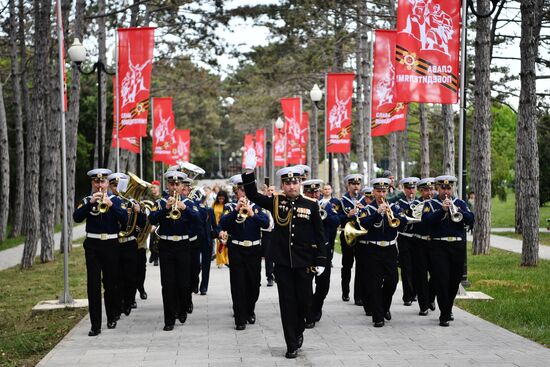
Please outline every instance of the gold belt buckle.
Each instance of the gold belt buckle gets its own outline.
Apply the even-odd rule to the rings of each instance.
[[[243,241],[243,246],[248,247],[252,246],[252,241],[248,240],[244,240],[246,241]]]
[[[176,241],[180,241],[182,240],[182,236],[173,236],[173,240]]]
[[[107,240],[108,238],[107,239],[108,234],[104,233],[101,233],[100,236],[100,240]]]

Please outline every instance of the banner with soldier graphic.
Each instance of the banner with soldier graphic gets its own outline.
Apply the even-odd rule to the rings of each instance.
[[[264,154],[265,134],[265,130],[263,129],[257,129],[255,135],[255,150],[257,159],[257,163],[256,166],[259,167],[263,167],[264,165],[264,158],[265,160]]]
[[[137,154],[140,153],[140,149],[141,139],[138,137],[121,137],[118,144],[120,149],[124,149],[132,152]],[[117,147],[116,120],[116,113],[114,108],[113,111],[113,118],[112,141],[112,145],[111,143],[112,148],[116,149]],[[113,107],[116,101],[115,97],[115,93],[113,93]],[[115,82],[115,78],[113,78],[113,83]]]
[[[401,102],[396,102],[395,69],[395,54],[396,34],[395,30],[375,30],[374,57],[374,67],[372,85],[372,113],[371,136],[382,136],[395,131],[406,130],[406,125],[407,105]]]
[[[251,149],[255,150],[254,138],[254,134],[245,134],[244,137],[243,153],[242,158],[242,166],[243,170],[245,167],[245,162],[246,152],[247,152]],[[257,158],[257,154],[256,152],[256,156]]]
[[[119,136],[124,137],[135,136],[139,137],[146,136],[147,120],[149,108],[150,86],[153,59],[154,39],[154,28],[148,27],[142,28],[118,28],[118,99],[120,115],[119,130]]]
[[[273,147],[274,167],[284,167],[286,164],[286,135],[284,131],[284,127],[280,129],[274,127]]]
[[[351,73],[328,73],[326,80],[326,123],[325,128],[326,134],[326,151],[329,153],[349,153],[351,144],[351,118],[353,87],[353,82],[356,74]]]
[[[294,97],[292,98],[281,98],[280,101],[284,117],[284,126],[286,133],[286,140],[287,144],[286,151],[286,164],[300,160],[301,152],[301,119],[302,115],[301,108],[301,97]]]
[[[172,148],[172,155],[169,161],[165,160],[165,163],[172,165],[176,165],[178,161],[190,162],[190,129],[180,130],[176,129],[174,133],[174,142]]]
[[[172,149],[176,144],[174,115],[172,109],[172,97],[165,97],[163,98],[153,98],[153,144],[152,148],[153,154],[153,161],[164,162],[168,164],[172,164]]]
[[[306,112],[302,112],[302,116],[300,122],[300,129],[299,150],[299,154],[296,154],[291,157],[289,156],[287,160],[287,164],[305,164],[307,157],[308,132],[309,124],[309,114]]]
[[[459,78],[459,59],[461,19],[460,12],[460,0],[399,0],[397,16],[396,71],[397,101],[402,102],[415,102],[453,104],[458,102]]]

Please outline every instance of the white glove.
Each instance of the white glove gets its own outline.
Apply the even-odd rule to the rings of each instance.
[[[324,272],[325,268],[324,266],[316,266],[315,268],[316,272],[316,276],[320,276]]]
[[[245,154],[245,169],[247,169],[254,170],[256,166],[257,160],[255,150],[252,148],[250,148]]]

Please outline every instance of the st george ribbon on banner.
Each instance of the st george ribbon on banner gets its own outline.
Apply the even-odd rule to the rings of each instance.
[[[326,149],[327,153],[349,153],[351,145],[351,127],[353,83],[356,74],[350,73],[328,73],[326,80],[326,123],[325,128],[326,134]]]
[[[141,153],[140,148],[141,141],[139,137],[120,137],[118,146],[120,149],[124,149],[132,152],[137,154]],[[115,108],[113,108],[113,121],[112,138],[112,142],[111,147],[115,149],[117,148],[116,135],[116,115]],[[113,95],[113,106],[115,106],[116,100],[114,92]],[[113,76],[113,90],[115,87],[115,79]]]
[[[153,113],[153,157],[153,161],[169,163],[172,162],[172,149],[176,144],[174,115],[172,109],[172,97],[164,97],[162,98],[153,98],[153,104],[154,108]]]
[[[372,86],[372,115],[371,136],[382,136],[395,131],[406,130],[407,105],[401,102],[396,102],[395,69],[395,52],[396,32],[393,30],[375,30],[374,57],[374,68]]]
[[[175,130],[175,142],[172,148],[172,153],[171,160],[164,162],[170,164],[175,164],[179,161],[190,162],[190,132],[189,128],[184,130]]]
[[[245,134],[244,136],[244,140],[243,149],[244,147],[242,158],[242,167],[245,168],[245,161],[246,153],[251,149],[255,150],[254,138],[254,134]]]
[[[397,102],[415,102],[453,104],[458,102],[459,80],[459,56],[461,19],[460,12],[461,0],[399,0],[397,15],[396,68]]]
[[[264,154],[265,134],[265,130],[263,129],[258,129],[255,133],[255,149],[257,160],[257,164],[255,164],[259,167],[263,167],[265,158]]]
[[[280,100],[284,118],[284,127],[286,130],[286,138],[287,142],[286,153],[286,163],[294,164],[294,162],[299,161],[301,156],[301,120],[302,116],[301,107],[301,97],[294,97],[292,98],[281,98]]]
[[[118,74],[119,108],[120,114],[119,137],[127,137],[132,136],[141,137],[146,136],[148,111],[149,111],[150,84],[152,68],[154,44],[154,28],[148,27],[142,28],[118,28]]]
[[[280,129],[274,127],[274,135],[273,139],[274,143],[273,146],[274,154],[273,152],[274,160],[274,167],[284,167],[286,164],[286,138],[284,128]]]

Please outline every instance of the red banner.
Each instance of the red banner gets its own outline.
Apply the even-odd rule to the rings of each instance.
[[[284,127],[283,129],[274,128],[273,148],[274,166],[277,167],[284,167],[286,164],[286,140],[284,131]]]
[[[119,145],[120,149],[125,149],[137,154],[141,153],[140,152],[140,138],[138,137],[121,137],[119,140]],[[117,148],[116,137],[116,133],[115,129],[113,129],[112,138],[112,148]]]
[[[458,102],[460,31],[461,24],[460,7],[461,0],[399,0],[397,17],[396,66],[397,102],[419,102],[452,104]]]
[[[301,162],[298,164],[306,164],[307,160],[307,149],[309,137],[309,116],[308,112],[302,112],[301,127]]]
[[[174,145],[172,147],[172,155],[171,160],[168,164],[175,164],[179,161],[190,162],[190,129],[184,130],[176,130],[174,135],[175,139]]]
[[[118,29],[118,86],[120,123],[119,132],[119,137],[138,136],[145,136],[146,132],[149,107],[150,85],[152,67],[154,43],[154,28],[145,27],[147,28],[130,28]]]
[[[255,148],[257,160],[257,166],[259,167],[263,167],[265,158],[264,153],[265,133],[264,129],[257,129],[255,135]]]
[[[245,161],[246,153],[247,153],[249,149],[251,149],[255,150],[254,138],[254,134],[245,134],[244,139],[243,151],[242,160],[242,168],[245,168]]]
[[[396,102],[395,69],[395,53],[396,31],[392,30],[375,30],[376,37],[374,45],[374,68],[372,86],[372,128],[371,132],[372,136],[382,136],[392,132],[406,129],[406,113],[407,107],[404,103]]]
[[[301,155],[301,150],[300,146],[301,142],[301,98],[297,97],[292,98],[282,98],[280,100],[284,116],[284,128],[286,132],[286,137],[287,145],[286,150],[287,164],[299,160]]]
[[[172,97],[166,97],[164,98],[153,98],[153,148],[153,161],[164,162],[168,164],[172,164],[172,148],[176,145],[174,116],[172,110]]]
[[[328,153],[349,153],[351,142],[351,112],[352,106],[353,82],[356,74],[350,73],[330,73],[327,75],[326,88],[326,123],[325,128],[326,134],[326,145]]]

